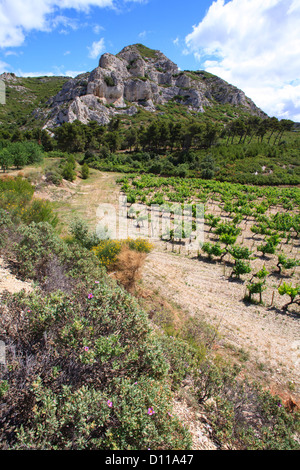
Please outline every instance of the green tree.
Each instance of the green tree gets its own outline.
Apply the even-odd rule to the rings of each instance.
[[[66,163],[62,170],[62,174],[63,178],[69,181],[74,181],[76,177],[76,173],[74,170],[72,163]]]
[[[64,123],[54,131],[56,142],[57,140],[57,145],[60,150],[67,152],[79,152],[85,150],[86,141],[86,137],[84,127],[82,123],[76,120],[72,123]]]
[[[0,150],[0,165],[3,172],[5,172],[13,163],[13,159],[10,153],[7,148],[2,148],[4,149]]]
[[[82,179],[87,179],[89,176],[89,167],[86,162],[82,165],[81,172]]]
[[[200,165],[201,171],[201,178],[206,179],[211,179],[214,177],[216,169],[215,162],[211,155],[207,155],[202,161]]]
[[[137,145],[138,139],[138,134],[136,128],[132,127],[127,131],[126,136],[127,143],[130,149],[130,153],[133,147]]]
[[[119,132],[115,131],[111,131],[107,133],[105,137],[105,141],[109,148],[111,152],[114,152],[119,149],[120,145],[120,136]]]
[[[13,161],[13,165],[18,168],[20,168],[24,166],[28,163],[28,153],[26,150],[26,148],[22,142],[15,142],[11,144],[7,148],[11,155]]]

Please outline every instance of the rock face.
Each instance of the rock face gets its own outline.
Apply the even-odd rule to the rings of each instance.
[[[205,107],[228,103],[245,107],[251,113],[262,116],[266,116],[242,91],[219,78],[205,72],[181,72],[175,64],[159,51],[151,50],[140,44],[128,46],[115,56],[109,53],[103,54],[99,61],[99,66],[89,73],[82,74],[68,81],[63,87],[60,92],[49,101],[47,112],[44,117],[46,121],[45,127],[49,128],[58,126],[65,122],[72,122],[77,119],[84,123],[94,120],[103,125],[108,123],[114,115],[123,114],[134,115],[142,105],[144,109],[155,112],[157,105],[162,105],[172,100],[185,105],[189,109],[198,112],[203,112]]]

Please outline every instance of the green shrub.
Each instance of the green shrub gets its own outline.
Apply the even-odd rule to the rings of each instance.
[[[114,79],[110,76],[105,76],[104,79],[105,82],[108,87],[113,87],[115,86]]]
[[[85,162],[82,166],[81,171],[81,175],[82,179],[87,179],[89,176],[89,166]]]
[[[172,414],[171,391],[167,375],[169,367],[158,339],[152,329],[146,316],[131,296],[106,277],[89,279],[86,284],[75,287],[67,293],[57,292],[45,295],[42,291],[7,296],[1,308],[0,326],[5,335],[7,343],[7,368],[0,371],[0,383],[7,383],[2,392],[0,417],[5,424],[0,433],[0,448],[77,450],[82,449],[133,449],[190,449],[191,441],[189,434]],[[21,359],[30,355],[30,366]]]
[[[62,172],[62,177],[67,180],[73,182],[76,178],[76,173],[74,170],[73,165],[72,163],[68,163],[63,167]]]
[[[213,259],[213,257],[218,257],[216,258],[222,257],[222,256],[226,251],[223,249],[221,247],[219,243],[214,244],[214,243],[209,242],[205,242],[202,247],[202,251],[207,254],[209,259]]]
[[[58,222],[58,218],[54,215],[52,204],[48,201],[37,199],[33,199],[34,190],[34,186],[30,184],[27,180],[22,179],[20,176],[16,178],[9,178],[0,182],[0,193],[1,197],[0,202],[0,207],[8,211],[13,221],[19,222],[22,221],[28,224],[32,222],[47,222],[54,226],[56,226]]]

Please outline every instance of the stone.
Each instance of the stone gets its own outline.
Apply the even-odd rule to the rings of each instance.
[[[48,108],[45,112],[46,127],[52,128],[60,125],[64,122],[72,122],[77,119],[84,123],[94,120],[101,124],[106,124],[115,116],[119,114],[133,115],[141,107],[155,113],[157,105],[163,105],[172,100],[179,102],[187,107],[187,111],[204,112],[205,108],[213,106],[217,103],[223,104],[227,103],[238,106],[242,106],[252,113],[261,117],[266,116],[242,91],[226,82],[220,78],[204,72],[180,71],[177,66],[161,52],[149,49],[140,44],[127,46],[117,55],[106,53],[100,57],[98,66],[92,72],[80,75],[66,82],[59,93],[48,102]]]

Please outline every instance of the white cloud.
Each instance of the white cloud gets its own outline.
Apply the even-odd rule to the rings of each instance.
[[[138,36],[140,39],[144,39],[148,36],[154,33],[154,31],[149,30],[145,30],[141,32],[138,35]]]
[[[66,9],[73,9],[80,11],[88,12],[92,6],[101,8],[108,7],[113,7],[114,0],[21,0],[0,0],[0,48],[17,47],[23,44],[27,34],[32,30],[49,31],[61,24],[72,28],[76,28],[76,23],[72,20],[64,16],[56,13]]]
[[[68,70],[62,75],[68,76],[66,77],[71,77],[73,78],[81,74],[86,73],[86,71],[78,71]]]
[[[63,71],[63,67],[56,67],[54,72],[52,71],[43,71],[25,72],[19,69],[17,72],[17,76],[22,77],[34,77],[32,78],[48,76],[46,77],[59,76],[71,77],[73,78],[83,73],[86,73],[86,71],[77,71],[69,70]],[[0,63],[0,73],[1,71],[1,61]]]
[[[9,65],[6,63],[0,60],[0,74],[1,74],[8,71],[8,69]]]
[[[104,38],[102,38],[98,41],[93,42],[92,46],[90,47],[88,47],[89,53],[89,58],[94,59],[98,58],[101,53],[104,52],[105,48]]]
[[[203,19],[186,38],[186,46],[188,51],[194,53],[197,60],[201,62],[206,70],[219,76],[242,89],[255,103],[271,116],[294,119],[299,118],[300,110],[300,87],[295,80],[299,78],[300,64],[300,0],[231,0],[227,3],[223,0],[216,0],[212,4]]]
[[[99,34],[101,30],[102,31],[105,30],[103,29],[105,28],[100,25],[96,24],[93,28],[93,32],[96,34]]]

